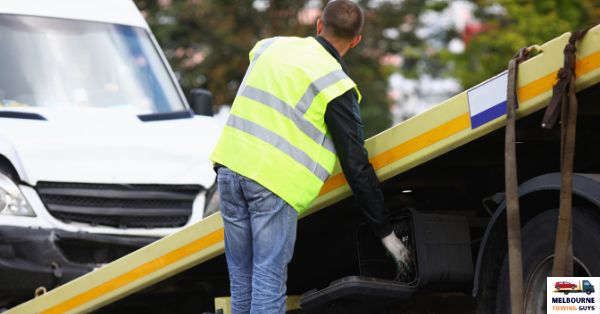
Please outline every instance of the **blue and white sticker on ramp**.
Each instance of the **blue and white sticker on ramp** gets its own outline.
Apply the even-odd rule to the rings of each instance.
[[[507,73],[505,72],[473,88],[467,92],[470,114],[471,128],[474,129],[505,114],[506,114],[507,84]]]

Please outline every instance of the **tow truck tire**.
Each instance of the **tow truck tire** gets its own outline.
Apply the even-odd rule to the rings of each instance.
[[[545,313],[545,294],[546,288],[545,277],[550,276],[558,216],[558,208],[542,212],[527,222],[522,229],[522,254],[524,283],[523,288],[525,295],[524,300],[527,314]],[[573,248],[575,260],[575,271],[574,276],[600,276],[600,225],[600,209],[582,208],[573,208]],[[504,260],[497,286],[496,305],[495,314],[501,314],[510,313],[510,300],[508,262],[508,253]],[[537,291],[543,295],[537,294],[533,291]]]

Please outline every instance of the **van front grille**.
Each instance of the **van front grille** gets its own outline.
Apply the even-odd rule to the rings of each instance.
[[[39,182],[36,187],[37,191],[49,212],[57,219],[67,222],[75,222],[124,228],[166,228],[183,226],[190,219],[194,199],[202,189],[200,185],[186,185],[102,184],[51,182]]]

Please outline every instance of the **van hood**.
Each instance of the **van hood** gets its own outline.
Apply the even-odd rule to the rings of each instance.
[[[40,181],[146,184],[199,184],[205,187],[210,187],[216,179],[209,156],[223,127],[210,117],[197,117],[149,121],[143,122],[136,112],[124,109],[90,108],[63,108],[19,108],[18,112],[32,112],[40,115],[47,120],[36,120],[16,118],[0,118],[0,155],[7,149],[11,150],[7,156],[16,155],[17,161],[12,160],[20,173],[22,180],[32,185]]]

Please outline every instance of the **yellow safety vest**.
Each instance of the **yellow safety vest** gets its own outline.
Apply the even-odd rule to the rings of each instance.
[[[329,102],[357,85],[346,75],[337,61],[315,38],[275,37],[259,41],[250,53],[250,64],[234,101],[227,123],[211,157],[212,161],[223,165],[235,172],[255,181],[283,199],[300,213],[317,197],[322,186],[333,170],[336,160],[335,148],[324,120],[325,110]]]

